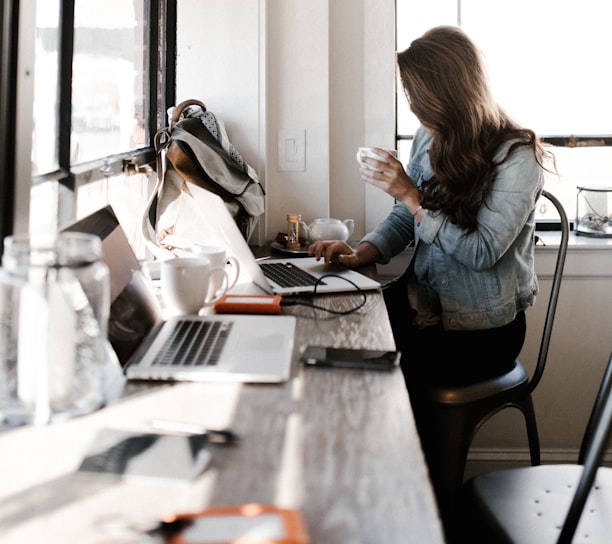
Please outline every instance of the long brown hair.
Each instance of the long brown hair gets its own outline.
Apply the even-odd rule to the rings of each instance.
[[[431,29],[412,43],[407,50],[397,54],[397,63],[400,77],[412,111],[420,121],[433,135],[429,156],[434,176],[423,184],[422,203],[424,208],[445,213],[452,222],[471,232],[477,228],[477,212],[492,184],[496,168],[502,163],[519,147],[531,147],[538,162],[542,165],[546,151],[533,131],[519,126],[502,110],[492,97],[484,64],[480,52],[467,35],[458,27],[442,26]],[[502,144],[511,140],[508,151],[501,161],[494,162],[494,157]]]

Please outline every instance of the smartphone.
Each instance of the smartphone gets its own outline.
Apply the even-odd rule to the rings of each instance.
[[[320,346],[308,346],[303,352],[299,359],[304,365],[378,370],[391,370],[399,365],[400,356],[400,352],[394,351],[341,348],[337,348]]]

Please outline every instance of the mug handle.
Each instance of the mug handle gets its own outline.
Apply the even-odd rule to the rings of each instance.
[[[224,267],[217,267],[211,268],[210,272],[209,281],[209,287],[215,274],[223,274],[223,282],[221,288],[219,288],[217,292],[213,294],[213,298],[211,299],[207,298],[204,302],[203,307],[209,306],[214,304],[220,300],[224,296],[228,290],[229,280],[227,273]]]
[[[235,270],[235,272],[231,281],[228,280],[228,285],[227,290],[228,290],[235,286],[239,277],[240,270],[240,266],[238,260],[232,256],[228,256],[226,262],[228,264]]]
[[[353,233],[354,227],[354,220],[349,218],[350,219],[346,219],[342,222],[347,226],[348,230],[348,236],[351,237],[349,236]]]

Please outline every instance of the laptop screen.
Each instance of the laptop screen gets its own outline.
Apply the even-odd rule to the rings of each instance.
[[[65,231],[79,232],[93,234],[101,238],[103,257],[110,271],[111,301],[108,329],[109,340],[121,364],[125,364],[155,324],[161,314],[160,305],[148,281],[141,270],[140,265],[111,206],[107,206],[63,229]]]

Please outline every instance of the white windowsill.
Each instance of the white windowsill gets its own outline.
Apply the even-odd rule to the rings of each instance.
[[[573,230],[570,234],[568,244],[569,248],[574,249],[593,249],[600,250],[610,248],[612,248],[612,238],[596,237],[577,235]],[[561,231],[537,231],[536,233],[545,245],[557,245],[561,236]]]
[[[594,278],[601,277],[612,277],[612,238],[601,238],[578,235],[572,231],[569,237],[567,254],[564,272],[564,277],[590,277]],[[537,244],[536,249],[536,272],[540,275],[547,275],[552,274],[555,264],[558,246],[561,235],[560,231],[538,231],[537,234],[544,245]]]

